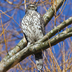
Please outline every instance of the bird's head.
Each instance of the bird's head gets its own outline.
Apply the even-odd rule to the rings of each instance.
[[[33,10],[37,11],[37,5],[33,4],[29,4],[27,7],[27,10],[26,8],[25,13],[31,10]]]
[[[28,5],[27,9],[29,10],[33,10],[37,11],[37,6],[35,4],[32,4]]]

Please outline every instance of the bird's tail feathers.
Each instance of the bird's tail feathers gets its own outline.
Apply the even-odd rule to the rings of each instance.
[[[37,53],[35,55],[36,65],[38,70],[41,71],[43,67],[43,59],[42,52]]]

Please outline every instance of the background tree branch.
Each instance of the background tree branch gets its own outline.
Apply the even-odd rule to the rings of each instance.
[[[19,62],[26,58],[28,56],[32,54],[34,54],[38,52],[46,49],[64,40],[67,38],[72,36],[72,27],[68,29],[67,29],[61,33],[57,35],[51,39],[48,40],[44,42],[36,44],[37,45],[31,45],[27,47],[26,47],[20,51],[10,58],[5,62],[1,62],[0,65],[1,69],[0,67],[0,72],[5,72],[6,71],[17,64]]]
[[[21,3],[24,2],[22,0],[21,1],[19,1],[19,3],[15,3],[11,1],[11,2],[9,0],[6,0],[7,2],[5,3],[5,6],[4,3],[0,3],[1,5],[0,6],[4,6],[4,7],[7,7],[7,10],[5,11],[4,10],[0,10],[1,13],[0,13],[0,19],[1,19],[0,32],[1,32],[0,36],[2,36],[0,39],[0,49],[2,48],[1,52],[0,52],[0,60],[2,61],[0,62],[0,72],[4,72],[8,70],[13,67],[15,68],[14,66],[16,65],[18,67],[19,66],[20,67],[20,70],[24,71],[25,72],[26,69],[27,71],[31,69],[32,72],[34,71],[32,71],[34,69],[35,70],[36,69],[36,66],[34,62],[34,58],[32,59],[33,55],[32,54],[45,50],[46,48],[47,50],[46,50],[47,52],[44,51],[43,53],[44,55],[43,55],[43,58],[44,58],[44,64],[45,65],[43,69],[45,71],[45,70],[50,72],[50,71],[53,71],[56,72],[57,69],[59,71],[61,72],[61,71],[68,71],[68,70],[71,70],[71,67],[72,65],[71,65],[71,62],[72,62],[71,60],[71,52],[72,52],[71,47],[72,47],[71,43],[72,45],[71,38],[68,38],[68,37],[72,37],[72,27],[71,27],[72,26],[71,23],[72,23],[72,16],[71,16],[72,14],[69,13],[69,11],[67,11],[68,9],[67,8],[63,15],[63,11],[68,1],[68,0],[66,1],[66,0],[55,0],[56,2],[54,2],[54,0],[53,1],[51,0],[51,3],[49,1],[45,0],[45,1],[41,1],[38,5],[40,5],[41,4],[42,7],[42,4],[45,5],[46,8],[48,7],[50,9],[46,10],[46,13],[43,15],[44,21],[45,21],[45,26],[48,27],[47,29],[49,29],[49,31],[46,32],[47,34],[41,39],[36,42],[35,42],[35,44],[33,45],[32,43],[30,46],[26,47],[27,44],[27,42],[26,42],[25,38],[23,38],[22,36],[20,37],[21,34],[22,32],[23,31],[19,30],[20,29],[20,24],[21,22],[18,24],[18,21],[16,22],[16,19],[15,18],[16,17],[16,13],[18,13],[18,11],[17,10],[19,9],[20,10],[22,11],[23,10],[23,12],[24,12],[24,3]],[[6,48],[5,49],[6,49],[6,51],[5,52],[7,51],[7,43],[11,41],[11,43],[10,46],[8,46],[10,48],[10,50],[8,50],[9,52],[7,53],[7,56],[6,53],[5,53],[5,55],[4,55],[5,57],[3,59],[1,58],[1,55],[3,55],[4,54],[4,51],[2,51],[4,49],[4,46],[3,47],[1,46],[2,44],[1,43],[4,43],[6,45]],[[61,54],[57,55],[57,57],[56,57],[56,53],[55,52],[53,53],[53,50],[50,50],[53,49],[54,46],[56,50],[58,48],[58,50],[57,51]],[[8,18],[6,18],[6,19],[11,18],[5,22],[3,21],[5,20],[5,17],[3,15],[6,15]],[[12,41],[16,42],[18,39],[19,41],[17,42],[18,44],[17,45],[15,43],[11,46],[11,44],[14,43]],[[29,66],[31,65],[31,67],[29,67],[27,66],[27,68],[25,68],[28,63],[29,62],[31,61],[31,63],[29,64]],[[68,12],[69,14],[70,14],[68,18],[68,14],[65,16],[65,12]],[[12,27],[10,28],[8,26],[11,26],[11,23],[12,23],[12,26],[14,26],[13,29],[11,30]],[[9,40],[9,37],[13,36],[13,38],[16,38],[16,39],[12,39],[11,37],[10,40]],[[12,10],[16,10],[14,13],[12,12],[12,14],[10,14]],[[54,28],[53,26],[53,24],[55,25],[55,24],[57,24],[56,26],[58,26]],[[11,22],[12,18],[14,20],[15,23],[13,23],[13,21]],[[47,26],[47,23],[49,23],[48,25],[49,25],[49,27]],[[2,31],[1,31],[1,25],[2,25]],[[21,17],[19,17],[20,19],[17,20],[21,20]],[[65,43],[67,41],[67,44],[65,45]],[[58,10],[61,7],[60,11]],[[22,15],[19,12],[20,16]],[[10,25],[9,25],[9,22],[11,22]],[[16,46],[14,47],[14,44],[15,44]],[[69,45],[70,48],[67,47]],[[9,28],[10,30],[6,29]],[[58,45],[58,47],[55,47],[56,46]],[[50,47],[50,49],[47,49],[48,48]],[[63,70],[61,69],[62,66]],[[26,3],[26,4],[29,4],[29,3]],[[48,5],[50,3],[50,6]],[[19,25],[19,27],[16,26]],[[51,29],[50,29],[50,26],[51,26]],[[11,34],[11,35],[8,35],[8,34]],[[4,36],[4,39],[3,39],[3,36]],[[22,40],[19,40],[19,39],[22,39]],[[71,4],[69,3],[68,5]],[[14,24],[16,23],[17,25]],[[27,0],[25,0],[26,2]],[[64,4],[64,2],[66,3]],[[12,7],[11,9],[10,7]],[[54,16],[54,18],[52,18]],[[11,49],[13,47],[13,49]],[[67,50],[67,48],[69,49]],[[31,56],[29,56],[30,54]],[[47,54],[48,56],[46,56]],[[60,57],[62,57],[62,59]],[[29,58],[28,60],[27,58]],[[24,61],[22,61],[23,59]],[[24,66],[24,68],[22,68]],[[3,16],[3,19],[2,16]],[[4,20],[3,20],[4,17]],[[7,37],[8,37],[8,40]],[[62,45],[63,42],[63,45]],[[66,60],[65,57],[66,57]],[[61,61],[61,62],[58,61]],[[46,2],[46,4],[45,3]],[[46,6],[47,5],[47,7]],[[8,13],[8,12],[10,12]],[[14,16],[15,15],[15,17]],[[8,22],[6,23],[6,22]],[[8,25],[7,24],[8,23]],[[16,27],[14,28],[14,27]],[[17,29],[19,29],[17,30]],[[62,32],[62,31],[64,31]],[[7,33],[8,32],[8,34]],[[7,35],[7,37],[6,36]],[[18,36],[19,35],[19,37]],[[47,53],[45,54],[45,53]],[[25,61],[25,60],[27,60]],[[29,2],[29,1],[28,1]],[[65,1],[66,1],[66,2]],[[51,5],[52,5],[52,6]],[[22,6],[23,6],[23,7]],[[48,6],[49,6],[49,7]],[[51,6],[51,7],[50,6]],[[62,7],[61,6],[62,6]],[[70,6],[71,7],[71,6]],[[50,7],[50,8],[49,7]],[[10,9],[9,8],[10,8]],[[22,8],[23,8],[23,9]],[[62,8],[63,8],[63,9]],[[17,10],[16,9],[17,9]],[[41,11],[42,12],[42,11]],[[58,11],[58,12],[57,11]],[[24,13],[23,13],[24,14]],[[18,16],[18,15],[17,16]],[[71,17],[70,16],[71,16]],[[18,17],[17,17],[18,18]],[[70,17],[70,18],[69,18]],[[52,20],[51,20],[52,19]],[[66,19],[67,19],[67,20]],[[51,21],[50,20],[51,20]],[[50,22],[49,21],[50,21]],[[52,23],[53,22],[53,23]],[[61,24],[60,24],[61,23]],[[50,24],[50,25],[49,25]],[[59,24],[59,25],[58,24]],[[17,28],[17,29],[16,29]],[[52,29],[52,30],[51,30]],[[66,29],[66,30],[65,30]],[[51,30],[51,31],[50,31]],[[12,34],[13,33],[13,34]],[[57,33],[57,34],[56,34]],[[55,34],[56,34],[56,35]],[[55,35],[55,36],[54,35]],[[23,39],[22,39],[23,38]],[[68,38],[68,39],[67,39]],[[66,40],[65,40],[66,39]],[[9,40],[9,41],[8,41]],[[64,40],[65,40],[65,41]],[[67,41],[68,40],[68,41]],[[20,42],[19,41],[20,41]],[[19,42],[19,43],[18,42]],[[60,43],[59,43],[60,42]],[[57,44],[57,45],[56,45]],[[68,45],[67,44],[68,44]],[[54,45],[55,45],[55,46]],[[52,47],[53,46],[53,47]],[[65,47],[66,46],[66,47]],[[67,48],[66,47],[67,47]],[[60,50],[60,51],[59,51]],[[45,53],[44,53],[45,52]],[[28,56],[29,56],[29,57]],[[27,57],[27,58],[26,57]],[[26,58],[26,59],[25,59]],[[2,60],[1,59],[2,59]],[[61,60],[60,59],[61,59]],[[33,61],[32,60],[33,60]],[[62,60],[63,60],[63,61]],[[22,61],[22,62],[21,62]],[[20,63],[19,63],[20,62]],[[24,63],[25,62],[25,63]],[[21,63],[22,63],[22,64]],[[61,64],[60,63],[61,63]],[[17,64],[17,65],[16,65]],[[44,69],[45,68],[45,69]]]
[[[71,18],[67,20],[60,25],[62,26],[58,26],[56,29],[51,30],[51,32],[50,32],[43,37],[43,38],[39,40],[39,42],[44,41],[48,39],[54,35],[59,31],[65,27],[72,23],[72,17],[69,17]],[[22,39],[17,45],[18,46],[14,47],[14,49],[9,52],[8,53],[2,60],[1,62],[7,61],[7,59],[8,59],[18,52],[19,51],[23,49],[24,47],[25,45],[26,47],[26,41],[23,41],[26,39]],[[51,6],[48,10],[44,15],[43,17],[45,22],[45,25],[50,21],[54,14],[55,10],[55,6]],[[57,8],[56,9],[58,10],[60,6],[64,3],[65,0],[57,0]],[[53,34],[52,32],[53,30]],[[66,23],[66,24],[65,25],[65,23]],[[60,28],[59,29],[59,27],[60,27]]]

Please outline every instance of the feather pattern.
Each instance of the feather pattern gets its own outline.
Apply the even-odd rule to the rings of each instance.
[[[28,10],[27,11],[24,17],[23,17],[21,25],[23,32],[29,43],[30,44],[31,44],[37,41],[41,38],[43,37],[45,32],[44,31],[44,22],[43,18],[37,11],[30,9]],[[43,60],[42,53],[43,52],[38,52],[40,53],[36,53],[35,56],[36,63],[38,70],[41,70],[43,66],[43,62],[42,58]]]

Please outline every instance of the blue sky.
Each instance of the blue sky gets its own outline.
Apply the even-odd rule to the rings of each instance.
[[[0,10],[2,10],[4,12],[11,9],[13,9],[13,10],[12,10],[6,13],[6,14],[8,14],[9,16],[13,16],[14,19],[15,19],[15,21],[12,18],[10,23],[10,26],[7,28],[7,30],[15,29],[16,31],[20,31],[22,29],[19,27],[20,26],[21,21],[23,17],[25,14],[24,6],[21,6],[21,8],[22,10],[20,10],[16,8],[16,9],[13,9],[14,6],[11,6],[8,4],[6,5],[6,2],[4,0],[0,0],[1,3],[3,3],[3,6],[2,7],[0,7]],[[63,22],[64,17],[65,18],[65,20],[72,16],[72,3],[71,3],[71,0],[68,0],[66,7],[64,8],[64,10],[61,16],[58,19],[60,19],[60,21],[59,22],[56,22],[57,24],[60,24],[61,22]],[[52,50],[54,54],[54,50],[55,50],[55,52],[56,54],[55,55],[56,58],[59,55],[59,52],[60,52],[60,48],[63,48],[61,47],[61,43],[63,45],[63,41],[62,42],[60,42],[60,48],[59,47],[58,44],[53,46],[54,48],[52,48]],[[53,23],[54,26],[54,16],[51,21],[49,22],[46,30],[48,33],[50,30],[53,29],[53,27],[51,28],[51,23]],[[6,23],[7,21],[10,20],[10,18],[3,14],[2,16],[2,21],[3,21],[3,23]],[[43,15],[43,13],[47,12],[43,9],[43,7],[40,7],[40,6],[38,7],[38,11],[40,13]],[[65,49],[68,50],[69,46],[68,46],[67,39],[65,40],[65,43],[66,43]],[[21,38],[23,35],[21,32],[20,35],[18,35],[19,38]],[[15,41],[15,46],[21,39]],[[72,25],[69,25],[68,27],[72,27]],[[3,46],[3,50],[5,48],[5,45]],[[58,15],[58,12],[61,10],[59,9],[57,13]],[[65,6],[66,2],[65,3],[63,7]],[[72,37],[70,37],[72,41]],[[42,9],[42,11],[40,11]],[[15,13],[17,11],[17,13]],[[15,34],[15,32],[13,34]],[[1,56],[0,59],[1,59]],[[8,6],[8,8],[7,7]],[[47,8],[48,9],[48,7]],[[15,22],[15,21],[17,21]],[[19,23],[17,24],[17,23]],[[13,26],[14,25],[14,27]],[[63,31],[63,30],[61,32]],[[13,38],[14,39],[14,37]],[[6,6],[6,7],[5,6]],[[10,6],[10,7],[9,6]],[[17,22],[17,23],[16,23]],[[53,50],[54,49],[54,50]]]

